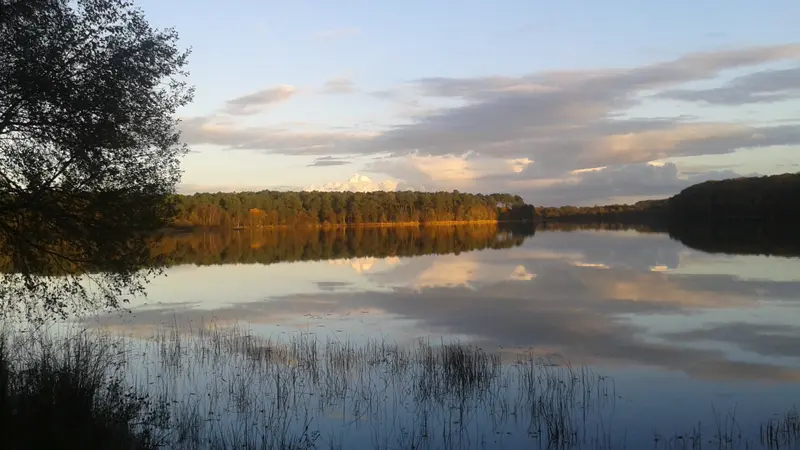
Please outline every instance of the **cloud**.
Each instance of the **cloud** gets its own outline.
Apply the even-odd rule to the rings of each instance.
[[[504,160],[493,158],[458,156],[428,156],[410,155],[402,158],[378,159],[368,166],[370,172],[385,174],[398,181],[401,186],[412,186],[416,189],[449,191],[455,189],[471,192],[511,192],[520,194],[526,200],[540,206],[605,204],[619,197],[636,196],[643,198],[667,197],[692,184],[708,180],[715,180],[753,174],[741,174],[730,169],[697,171],[682,174],[675,163],[641,163],[598,167],[555,173],[549,177],[536,162],[528,159],[516,160]]]
[[[675,163],[642,163],[599,167],[556,174],[552,177],[547,177],[537,163],[529,160],[522,161],[446,156],[425,156],[411,155],[407,157],[384,159],[373,162],[369,167],[371,172],[387,174],[402,185],[429,190],[449,190],[456,189],[473,192],[511,192],[520,194],[527,201],[539,206],[556,206],[568,204],[583,206],[609,203],[621,197],[660,198],[668,197],[693,184],[709,180],[716,180],[754,174],[741,174],[729,169],[681,173]]]
[[[204,116],[185,119],[180,124],[183,141],[190,145],[214,145],[229,149],[250,149],[289,154],[324,155],[335,153],[349,153],[355,142],[368,140],[374,137],[374,133],[342,130],[300,130],[292,129],[287,126],[240,126],[221,117]]]
[[[401,181],[406,185],[435,190],[451,190],[455,189],[468,190],[481,190],[482,186],[478,183],[482,178],[487,179],[494,177],[499,180],[511,174],[518,173],[534,162],[527,158],[505,160],[494,158],[475,158],[468,154],[464,155],[449,155],[427,156],[414,154],[399,158],[387,158],[374,161],[369,167],[370,172],[386,174]]]
[[[511,160],[511,168],[514,173],[519,173],[523,171],[526,167],[534,162],[528,158],[519,158]]]
[[[434,183],[438,185],[445,185],[449,183],[461,183],[473,180],[478,172],[471,167],[468,160],[462,157],[449,155],[437,156],[429,156],[409,155],[406,159],[380,160],[372,164],[371,170],[388,174],[414,184],[425,184]]]
[[[672,99],[721,105],[739,105],[753,103],[763,103],[783,101],[800,98],[800,66],[786,69],[762,71],[738,77],[722,87],[709,89],[687,90],[683,89],[671,90],[661,93],[660,97]]]
[[[620,196],[672,195],[694,177],[717,177],[735,174],[731,170],[684,176],[668,167],[656,170],[647,163],[671,158],[726,154],[741,149],[800,145],[800,125],[778,119],[768,126],[717,117],[696,117],[679,114],[663,117],[634,115],[664,98],[685,98],[728,107],[797,95],[799,68],[754,71],[764,64],[800,60],[800,43],[693,53],[675,59],[641,66],[584,70],[535,72],[527,75],[462,78],[432,77],[418,79],[372,95],[385,99],[405,112],[393,124],[366,131],[338,130],[298,131],[286,126],[242,126],[212,118],[193,118],[182,124],[186,143],[216,145],[234,149],[250,149],[292,155],[371,155],[390,156],[367,167],[370,173],[385,175],[403,185],[478,191],[512,191],[539,205],[558,201],[589,204]],[[686,83],[711,82],[730,69],[748,73],[720,87],[688,91]],[[333,79],[326,83],[325,92],[349,92],[353,86],[349,79]],[[252,94],[228,103],[259,104],[276,96]],[[604,168],[597,173],[575,172],[588,168]],[[311,165],[336,165],[335,159]]]
[[[353,81],[347,78],[334,78],[336,79],[331,79],[326,82],[322,92],[329,94],[346,94],[355,92],[356,90],[355,86]]]
[[[397,189],[398,183],[392,180],[388,180],[377,182],[364,175],[356,174],[345,182],[331,182],[320,185],[321,186],[312,185],[306,188],[307,191],[342,191],[361,192],[384,191],[393,191]]]
[[[517,192],[529,201],[541,206],[556,206],[568,204],[583,206],[608,203],[619,197],[664,198],[672,195],[693,184],[709,180],[717,180],[742,176],[738,173],[730,170],[701,172],[682,176],[673,162],[660,165],[640,163],[627,165],[607,167],[576,172],[565,178],[545,181],[522,179],[506,184],[507,189]]]
[[[297,89],[290,85],[280,85],[275,87],[266,89],[232,99],[226,102],[224,111],[232,115],[249,115],[258,113],[262,111],[270,105],[288,100],[297,93]]]
[[[327,41],[334,40],[357,35],[361,33],[360,29],[353,27],[346,27],[342,28],[338,28],[320,31],[313,36],[317,40]]]
[[[333,157],[327,156],[323,157],[317,158],[306,166],[311,167],[318,167],[333,166],[346,165],[351,163],[351,161],[339,159]]]
[[[565,72],[547,72],[518,77],[452,78],[428,78],[415,81],[415,88],[421,96],[458,100],[463,104],[414,117],[411,123],[397,126],[375,138],[370,146],[399,155],[413,153],[436,155],[459,154],[470,151],[487,156],[507,158],[529,158],[552,170],[570,170],[586,167],[644,162],[665,157],[726,153],[738,148],[799,143],[800,137],[795,127],[755,127],[744,124],[689,121],[684,117],[660,118],[626,118],[623,112],[646,101],[648,92],[699,80],[714,79],[721,71],[800,57],[800,44],[692,54],[671,61],[631,68]]]
[[[342,153],[437,156],[462,155],[468,152],[492,158],[534,160],[539,167],[555,173],[588,167],[638,163],[671,157],[727,153],[742,148],[800,143],[800,131],[794,123],[762,128],[742,123],[703,121],[683,116],[647,118],[626,117],[624,112],[647,101],[649,91],[668,88],[692,81],[712,79],[724,70],[742,68],[785,59],[800,58],[800,44],[690,54],[674,60],[639,67],[562,72],[541,72],[519,77],[441,78],[423,78],[403,87],[403,91],[415,91],[418,104],[426,103],[406,123],[393,126],[366,139],[340,141],[338,148],[316,152],[306,147],[275,148],[270,139],[262,140],[251,136],[253,129],[232,127],[227,134],[228,141],[218,141],[219,145],[292,154],[325,154],[330,150]],[[230,101],[236,105],[276,98],[275,94],[262,96],[254,94]],[[447,104],[430,110],[427,100]]]

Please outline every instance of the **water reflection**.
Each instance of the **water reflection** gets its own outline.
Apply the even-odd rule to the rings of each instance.
[[[340,318],[361,317],[350,331],[368,335],[370,323],[379,329],[394,319],[414,326],[397,339],[409,340],[421,335],[464,336],[483,343],[514,348],[540,347],[583,361],[654,366],[678,370],[696,376],[795,379],[797,366],[774,358],[797,358],[800,330],[795,323],[800,287],[800,260],[706,254],[691,250],[664,234],[608,231],[540,232],[533,240],[505,239],[515,244],[506,249],[453,254],[379,258],[367,257],[272,265],[224,265],[208,267],[177,266],[169,270],[167,278],[157,280],[150,290],[149,305],[132,304],[133,315],[125,317],[127,325],[151,325],[168,319],[186,322],[212,317],[223,322],[243,321],[270,326],[293,324],[341,329]],[[483,248],[498,242],[481,235],[453,240],[443,247],[453,248],[453,242],[479,242]],[[398,239],[393,242],[420,242],[420,234],[407,240]],[[105,322],[117,318],[112,314],[98,318]],[[437,242],[444,233],[426,242]]]
[[[131,315],[103,314],[84,322],[130,333],[147,333],[157,323],[195,324],[213,319],[218,324],[246,323],[262,336],[284,336],[301,329],[327,339],[351,338],[366,341],[377,336],[405,346],[420,338],[457,339],[497,350],[507,363],[519,352],[531,348],[542,354],[556,354],[614,377],[624,405],[616,414],[624,429],[638,427],[640,440],[658,423],[675,429],[695,426],[697,420],[713,421],[712,412],[748,405],[736,420],[754,422],[787,409],[800,390],[800,259],[750,255],[710,254],[687,247],[667,234],[629,230],[591,230],[520,232],[478,231],[476,236],[441,231],[433,237],[411,231],[402,238],[384,230],[376,230],[377,239],[363,233],[358,245],[332,245],[319,238],[302,247],[332,250],[291,252],[294,263],[266,264],[177,265],[169,269],[167,278],[154,281],[147,305],[133,303]],[[216,261],[253,262],[242,250],[228,251]],[[282,251],[256,246],[270,263]],[[287,247],[294,245],[277,239],[271,245]],[[185,258],[186,262],[216,260]],[[700,417],[687,417],[687,408]],[[508,237],[492,239],[492,233]],[[237,244],[236,249],[254,248]]]
[[[794,223],[775,221],[741,220],[743,221],[701,222],[677,222],[670,224],[668,231],[675,238],[690,247],[707,252],[737,254],[771,255],[789,257],[795,257],[800,256],[800,236]]]
[[[153,243],[152,250],[154,260],[162,261],[169,265],[195,264],[199,265],[222,264],[265,264],[364,257],[401,257],[431,254],[447,254],[486,249],[508,248],[521,245],[525,238],[534,234],[534,228],[530,225],[489,225],[409,227],[370,227],[319,229],[315,228],[251,230],[228,232],[202,232],[172,233]]]

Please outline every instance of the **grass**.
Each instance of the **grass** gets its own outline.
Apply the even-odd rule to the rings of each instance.
[[[6,331],[0,337],[0,439],[8,449],[58,448],[69,442],[80,442],[81,448],[136,449],[247,449],[370,448],[386,449],[457,448],[626,448],[626,434],[610,430],[617,397],[615,382],[584,367],[575,367],[555,357],[522,351],[512,359],[467,343],[421,340],[410,346],[373,339],[357,342],[297,332],[280,339],[261,337],[239,327],[222,328],[209,323],[183,328],[173,325],[145,338],[123,337],[104,332]],[[702,427],[667,437],[654,433],[654,448],[798,448],[800,425],[796,411],[766,421],[756,433],[744,433],[734,415],[719,415],[705,435]]]
[[[795,407],[780,416],[773,417],[760,426],[760,434],[761,442],[770,448],[778,449],[783,448],[791,448],[792,444],[795,444],[800,436],[800,417]]]
[[[104,339],[90,339],[85,334],[59,341],[47,339],[28,339],[23,335],[12,336],[4,332],[0,337],[0,440],[6,449],[62,448],[68,442],[80,442],[83,449],[148,449],[158,447],[150,431],[165,418],[166,409],[157,407],[147,396],[126,385],[116,355],[115,342]]]

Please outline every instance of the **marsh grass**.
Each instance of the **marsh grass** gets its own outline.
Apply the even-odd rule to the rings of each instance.
[[[773,449],[792,448],[793,443],[796,447],[800,437],[800,418],[796,408],[792,408],[781,416],[777,416],[770,419],[760,426],[760,431],[761,443],[768,448]]]
[[[83,449],[155,449],[159,443],[153,431],[168,422],[167,409],[126,384],[122,371],[124,362],[120,358],[116,342],[103,337],[84,334],[64,339],[49,338],[45,335],[28,335],[14,334],[3,331],[0,335],[0,441],[5,449],[62,448],[66,442],[80,442]]]
[[[54,448],[48,437],[66,433],[85,443],[82,448],[259,449],[358,448],[394,449],[531,448],[566,449],[588,448],[601,449],[626,448],[626,433],[611,432],[617,394],[614,381],[585,367],[574,367],[560,358],[522,350],[513,358],[466,343],[422,340],[407,346],[373,338],[358,342],[297,331],[275,339],[253,334],[242,326],[220,327],[210,322],[181,327],[174,324],[158,329],[150,338],[115,336],[106,332],[5,332],[0,341],[1,437],[16,439],[9,448]],[[734,415],[720,415],[705,435],[701,427],[666,438],[654,434],[655,448],[760,448],[745,441]],[[761,448],[797,448],[799,424],[796,411],[761,425]]]

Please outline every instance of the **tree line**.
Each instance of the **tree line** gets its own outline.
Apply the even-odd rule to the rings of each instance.
[[[620,204],[583,206],[537,207],[535,213],[536,220],[544,222],[565,220],[572,222],[648,222],[652,216],[667,213],[667,199],[663,200],[650,200],[640,201],[633,204]]]
[[[792,220],[800,206],[800,173],[788,173],[777,175],[754,177],[744,177],[699,183],[686,188],[677,194],[667,199],[641,201],[633,204],[621,204],[579,207],[575,206],[545,207],[536,207],[535,216],[538,221],[593,222],[636,222],[643,223],[710,220],[746,219],[769,220]]]
[[[449,192],[366,192],[272,191],[266,190],[258,192],[224,193],[199,193],[191,195],[178,195],[174,197],[176,215],[173,223],[177,227],[210,227],[233,228],[340,226],[349,225],[403,223],[482,222],[533,220],[535,208],[525,203],[520,196],[508,194],[472,194],[455,191]]]
[[[669,199],[668,203],[670,216],[675,220],[700,219],[762,219],[771,220],[780,219],[793,220],[800,209],[800,173],[786,174],[756,177],[744,177],[715,181],[708,181],[688,187]]]

